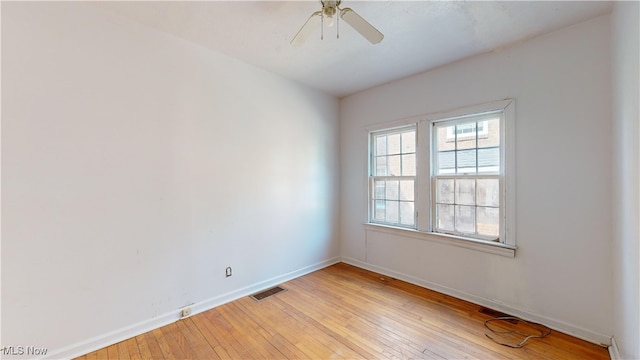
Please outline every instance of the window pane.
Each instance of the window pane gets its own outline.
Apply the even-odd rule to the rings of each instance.
[[[382,155],[386,155],[387,151],[386,149],[387,141],[387,136],[385,135],[377,135],[379,136],[375,136],[375,151],[376,151],[375,155],[379,156]]]
[[[455,204],[464,205],[475,205],[475,179],[457,179],[455,182]]]
[[[457,171],[458,174],[476,174],[476,149],[472,149],[470,150],[456,151]]]
[[[499,208],[487,207],[477,207],[477,231],[479,234],[493,236],[499,236]]]
[[[385,209],[386,209],[384,200],[376,200],[374,203],[374,220],[383,221],[385,220]]]
[[[456,133],[460,139],[460,137],[471,136],[473,133],[473,137],[475,137],[476,127],[476,123],[474,122],[472,123],[461,124],[456,127]]]
[[[412,180],[407,180],[403,181],[400,181],[400,194],[399,199],[405,201],[414,201],[414,181]]]
[[[454,132],[455,126],[435,126],[436,131],[435,132],[437,148],[436,148],[438,152],[445,151],[451,151],[455,150],[455,139]]]
[[[400,223],[404,225],[414,225],[415,220],[414,203],[412,202],[400,202]]]
[[[374,176],[387,176],[387,160],[386,156],[381,156],[383,157],[378,157],[375,159],[376,165]]]
[[[437,174],[441,175],[444,174],[450,174],[454,173],[455,169],[455,152],[451,151],[447,152],[438,152],[438,167]]]
[[[499,181],[496,177],[496,179],[477,179],[477,205],[482,206],[486,206],[499,207]]]
[[[402,153],[413,153],[416,151],[415,146],[415,131],[410,131],[402,133],[402,139],[401,137],[402,143]]]
[[[494,147],[492,148],[486,148],[478,149],[478,172],[485,173],[500,173],[500,147]]]
[[[406,155],[402,155],[402,175],[405,176],[415,176],[416,174],[416,155],[414,154],[410,154]]]
[[[388,200],[399,200],[399,181],[386,181],[386,194],[385,198]]]
[[[454,179],[438,179],[436,182],[436,203],[443,204],[454,204]]]
[[[388,154],[398,154],[400,153],[401,145],[400,134],[391,134],[393,135],[388,135]]]
[[[436,207],[436,214],[437,218],[436,223],[436,227],[438,230],[451,231],[455,231],[454,224],[454,205],[448,205],[438,204]]]
[[[374,184],[374,198],[377,199],[384,199],[385,197],[386,190],[385,189],[385,181],[381,180],[376,180]]]
[[[401,174],[401,164],[400,155],[395,155],[391,156],[388,156],[387,160],[388,162],[388,175],[391,176],[400,176]]]
[[[386,201],[385,204],[386,208],[386,212],[385,221],[391,223],[399,223],[399,202],[397,201]]]
[[[498,114],[497,117],[493,119],[483,122],[487,125],[487,129],[479,134],[483,134],[483,136],[479,136],[478,141],[478,148],[496,147],[500,146],[500,119]]]
[[[455,231],[462,233],[471,234],[475,233],[475,206],[463,206],[455,205]]]
[[[476,149],[476,122],[456,125],[456,129],[457,136],[456,143],[456,150],[472,149]]]

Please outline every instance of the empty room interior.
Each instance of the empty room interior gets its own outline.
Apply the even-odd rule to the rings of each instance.
[[[43,358],[316,358],[533,359],[584,358],[640,359],[640,223],[639,2],[343,1],[62,2],[1,2],[1,290],[0,357],[8,359]],[[262,299],[249,297],[278,286],[284,290]]]

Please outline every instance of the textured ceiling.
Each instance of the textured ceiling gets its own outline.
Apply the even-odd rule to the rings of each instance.
[[[300,47],[290,46],[290,41],[312,12],[321,9],[320,1],[274,1],[114,2],[95,2],[91,4],[118,15],[172,34],[187,40],[340,97],[474,55],[492,50],[610,12],[613,3],[589,1],[585,2],[519,1],[508,2],[474,1],[355,1],[343,0],[341,7],[350,7],[384,34],[384,39],[380,44],[372,45],[344,22],[340,22],[340,38],[336,40],[336,28],[325,29],[325,39],[320,41],[320,28]]]

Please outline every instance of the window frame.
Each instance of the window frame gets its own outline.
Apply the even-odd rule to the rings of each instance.
[[[423,239],[510,257],[514,257],[516,248],[515,197],[516,193],[515,162],[515,99],[507,99],[460,108],[448,111],[428,114],[374,125],[366,128],[368,135],[368,151],[367,156],[368,172],[367,201],[368,219],[364,229]],[[432,138],[433,123],[459,118],[471,117],[502,111],[501,127],[500,166],[500,190],[501,194],[500,213],[500,237],[499,242],[484,239],[434,232],[433,215],[435,201],[432,176],[434,172],[432,158]],[[371,221],[371,183],[372,133],[396,129],[415,125],[416,135],[416,173],[414,185],[415,197],[414,195],[415,226],[411,228]]]

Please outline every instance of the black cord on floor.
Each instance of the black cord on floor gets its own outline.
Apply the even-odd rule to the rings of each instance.
[[[519,335],[524,337],[522,341],[514,345],[500,342],[495,339],[491,336],[485,332],[485,336],[497,343],[501,345],[513,348],[519,348],[523,347],[528,340],[532,338],[543,338],[547,336],[551,333],[551,330],[547,327],[543,325],[536,323],[529,322],[516,317],[507,316],[509,317],[500,317],[489,319],[484,321],[484,326],[494,334],[501,335],[509,334],[508,335],[514,334]],[[491,327],[489,323],[496,321],[512,321],[515,320],[519,322],[523,322],[539,332],[539,334],[531,334],[523,333],[519,331],[515,330],[497,330]]]

